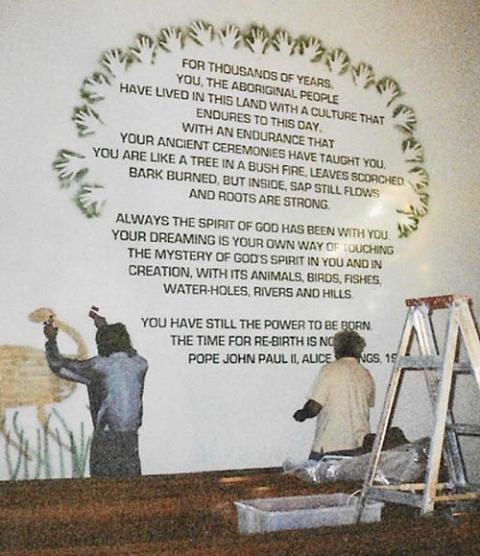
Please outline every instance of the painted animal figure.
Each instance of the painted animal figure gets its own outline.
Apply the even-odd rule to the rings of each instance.
[[[43,350],[26,346],[10,345],[2,345],[0,349],[0,432],[7,436],[8,432],[5,425],[7,409],[29,406],[35,407],[38,419],[44,430],[49,433],[47,406],[51,404],[61,402],[72,394],[76,387],[76,383],[63,380],[54,375],[50,370]],[[88,357],[86,345],[78,332],[56,318],[55,313],[49,308],[40,308],[29,314],[29,320],[35,322],[42,323],[51,318],[58,329],[72,338],[77,345],[77,353],[71,357],[78,359],[84,359]],[[19,449],[22,448],[12,440],[10,435],[10,442]]]

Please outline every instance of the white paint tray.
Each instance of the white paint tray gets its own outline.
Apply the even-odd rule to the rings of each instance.
[[[355,522],[358,500],[351,495],[343,493],[334,494],[270,498],[235,501],[239,531],[243,534],[251,534],[284,530],[315,528],[319,527],[352,524]],[[367,500],[362,515],[361,522],[366,523],[380,521],[383,502]]]

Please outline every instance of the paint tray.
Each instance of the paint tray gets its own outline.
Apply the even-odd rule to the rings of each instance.
[[[233,502],[236,506],[239,532],[243,534],[251,534],[284,530],[302,529],[351,524],[355,522],[358,500],[351,495],[343,493],[334,494],[270,498],[237,501]],[[362,515],[361,522],[366,523],[380,521],[383,503],[367,499]]]

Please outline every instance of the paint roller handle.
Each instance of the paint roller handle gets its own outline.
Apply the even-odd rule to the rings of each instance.
[[[58,333],[58,328],[59,327],[55,326],[53,316],[50,316],[48,320],[44,322],[44,326],[43,328],[44,334],[48,341],[55,341]]]
[[[106,319],[102,316],[98,314],[99,308],[95,306],[91,306],[88,316],[93,319],[94,323],[97,328],[99,328],[102,326],[107,325],[107,323]]]

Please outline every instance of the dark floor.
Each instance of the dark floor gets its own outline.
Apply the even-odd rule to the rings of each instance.
[[[102,554],[116,555],[137,554],[213,555],[330,555],[381,556],[430,555],[480,555],[480,512],[472,511],[455,518],[445,514],[424,518],[416,517],[415,510],[397,505],[386,506],[380,523],[253,535],[242,535],[238,533],[234,500],[293,495],[340,492],[350,493],[359,488],[359,484],[335,483],[319,486],[307,484],[276,469],[143,477],[136,479],[115,480],[79,479],[0,483],[0,551],[7,554],[55,554],[59,556]]]

